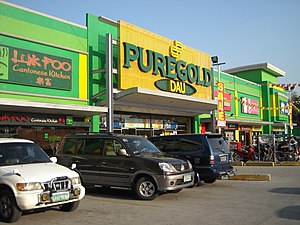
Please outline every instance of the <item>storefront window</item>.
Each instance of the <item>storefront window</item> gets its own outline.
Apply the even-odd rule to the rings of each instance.
[[[172,116],[156,115],[149,114],[129,113],[119,113],[114,113],[114,133],[126,134],[133,135],[137,135],[147,137],[176,134],[185,133],[191,133],[191,118],[185,117]],[[101,123],[100,128],[101,132],[106,132],[106,117],[101,117]]]

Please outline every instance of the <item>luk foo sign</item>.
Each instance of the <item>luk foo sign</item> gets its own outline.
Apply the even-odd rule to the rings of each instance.
[[[132,62],[137,63],[139,70],[145,73],[151,72],[153,76],[161,75],[159,76],[166,79],[160,79],[155,82],[155,86],[159,89],[163,91],[178,93],[186,95],[193,95],[197,90],[194,86],[200,85],[201,86],[208,87],[212,85],[211,71],[207,68],[202,68],[198,65],[192,63],[188,63],[182,60],[177,60],[183,50],[183,47],[181,43],[177,41],[174,41],[173,45],[170,46],[169,50],[170,56],[165,56],[157,52],[153,51],[149,49],[145,50],[143,47],[134,45],[126,42],[123,43],[124,51],[124,62],[123,67],[130,68]],[[145,59],[147,62],[145,66]],[[202,76],[200,75],[202,70]]]

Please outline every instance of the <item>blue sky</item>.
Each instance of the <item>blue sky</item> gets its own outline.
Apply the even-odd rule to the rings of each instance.
[[[219,61],[227,63],[220,70],[248,65],[268,62],[286,72],[285,77],[278,80],[280,84],[300,83],[300,73],[298,67],[300,63],[300,0],[214,0],[210,1],[204,0],[111,0],[6,0],[9,2],[79,24],[85,25],[85,16],[87,12],[97,16],[104,16],[116,21],[123,20],[173,40],[178,40],[184,44],[213,56],[218,55]]]

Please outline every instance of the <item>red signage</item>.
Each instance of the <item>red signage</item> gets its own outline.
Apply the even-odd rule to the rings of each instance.
[[[61,124],[65,124],[66,122],[65,118],[61,118],[43,117],[34,116],[20,115],[16,115],[10,114],[12,115],[7,114],[3,114],[1,115],[0,116],[0,122],[17,123],[44,123]]]
[[[259,111],[258,110],[258,100],[253,99],[244,97],[242,99],[242,108],[241,106],[242,110],[242,113],[249,114],[253,114],[258,115]]]
[[[229,93],[223,93],[224,103],[224,111],[231,111],[232,109],[231,98],[231,94]],[[218,90],[215,90],[214,93],[215,100],[218,100]]]

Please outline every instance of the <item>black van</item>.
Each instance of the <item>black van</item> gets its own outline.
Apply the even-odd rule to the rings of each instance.
[[[207,183],[212,183],[219,179],[223,176],[227,176],[233,173],[233,168],[231,164],[231,156],[227,142],[221,134],[181,134],[177,135],[163,136],[148,138],[154,144],[162,151],[166,153],[171,156],[181,157],[187,159],[192,163],[195,173],[195,182],[201,182],[201,180]]]
[[[70,167],[75,163],[77,172],[79,173],[84,185],[99,185],[105,187],[120,187],[133,189],[140,199],[148,200],[152,200],[161,192],[178,192],[186,187],[193,186],[194,182],[194,173],[192,165],[188,160],[175,158],[167,156],[145,138],[137,136],[121,136],[112,134],[92,133],[83,133],[81,134],[71,134],[64,137],[60,145],[56,155],[60,164]]]

